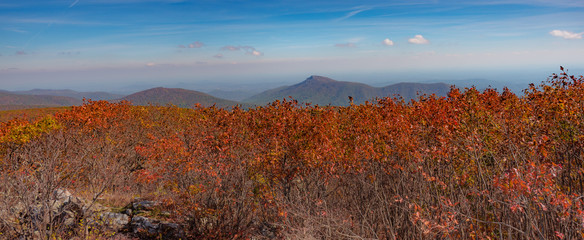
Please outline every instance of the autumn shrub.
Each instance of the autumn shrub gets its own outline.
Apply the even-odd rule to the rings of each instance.
[[[346,107],[302,105],[293,100],[284,100],[251,109],[203,107],[184,109],[171,106],[132,106],[126,102],[115,103],[87,101],[83,105],[38,121],[16,120],[0,123],[2,189],[4,193],[0,231],[5,234],[31,236],[30,220],[20,215],[6,218],[10,206],[20,202],[33,206],[46,202],[48,194],[59,188],[67,188],[95,203],[109,196],[145,197],[161,202],[161,210],[171,212],[165,219],[181,224],[186,239],[258,239],[287,238],[346,239],[355,238],[378,239],[583,239],[584,213],[583,208],[584,168],[583,164],[584,78],[569,75],[563,71],[540,85],[531,85],[520,97],[508,90],[451,89],[447,97],[427,95],[411,101],[389,97]],[[45,221],[46,236],[63,234],[56,221]]]
[[[0,206],[2,223],[7,230],[3,235],[8,236],[22,236],[26,238],[46,238],[60,234],[70,230],[74,223],[64,223],[67,209],[57,208],[60,192],[72,186],[72,182],[79,173],[76,163],[68,150],[74,144],[60,131],[56,131],[36,138],[17,146],[11,146],[1,165],[2,171],[1,186],[3,195]]]
[[[111,131],[113,127],[109,125],[87,125],[93,123],[106,123],[108,119],[92,120],[96,118],[108,118],[98,114],[96,105],[100,105],[102,112],[104,107],[114,105],[98,102],[87,104],[94,107],[91,111],[92,117],[83,116],[74,106],[74,111],[63,113],[54,117],[47,117],[31,123],[12,121],[2,126],[2,135],[0,140],[3,156],[0,166],[2,170],[1,185],[3,195],[0,218],[4,236],[32,238],[48,238],[58,236],[67,236],[72,237],[71,233],[80,233],[84,236],[92,232],[87,230],[93,226],[79,223],[93,221],[92,211],[98,199],[108,192],[114,190],[117,184],[127,178],[133,163],[135,154],[133,145],[128,145],[121,136],[126,132]],[[62,203],[60,193],[69,190],[80,196],[85,197],[88,202],[79,209],[72,210],[58,206]],[[124,124],[118,119],[112,119],[116,124]],[[86,230],[78,230],[79,226]],[[126,135],[126,140],[132,138]]]

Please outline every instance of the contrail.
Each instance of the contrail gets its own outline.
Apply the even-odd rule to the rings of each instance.
[[[39,31],[26,42],[24,46],[24,49],[28,48],[29,44],[34,40],[43,32],[50,28],[54,23],[54,21],[53,21],[49,23],[48,22],[47,26]],[[71,4],[69,5],[68,9],[73,7],[81,0],[76,0]]]
[[[76,0],[68,7],[71,8],[76,5],[79,1],[80,0]]]
[[[24,49],[28,48],[29,44],[38,37],[41,33],[45,31],[53,25],[53,22],[50,22],[52,23],[47,24],[47,26],[39,31],[32,37],[26,42],[23,48]]]

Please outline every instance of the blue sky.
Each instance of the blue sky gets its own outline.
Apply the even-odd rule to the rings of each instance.
[[[483,79],[516,82],[526,81],[540,82],[562,65],[575,74],[583,74],[584,67],[584,0],[520,0],[444,1],[440,0],[386,1],[357,1],[339,0],[331,1],[281,0],[272,1],[206,0],[192,1],[170,0],[0,0],[0,89],[17,90],[36,88],[70,88],[78,90],[113,90],[144,86],[176,86],[182,84],[201,89],[219,87],[236,89],[246,86],[267,86],[298,82],[313,74],[328,76],[340,80],[377,84],[404,81]]]

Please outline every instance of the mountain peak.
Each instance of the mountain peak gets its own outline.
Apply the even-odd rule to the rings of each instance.
[[[426,84],[416,83],[392,85],[384,87],[374,87],[361,83],[354,82],[338,81],[322,76],[312,75],[302,82],[291,86],[269,90],[246,99],[243,101],[259,104],[266,104],[277,99],[281,99],[291,97],[300,102],[310,103],[320,105],[346,106],[350,105],[349,96],[353,98],[355,104],[360,104],[373,99],[385,97],[393,97],[397,94],[406,99],[415,99],[419,97],[418,93],[422,94],[427,93],[435,93],[440,96],[445,96],[451,87],[445,84]]]
[[[191,108],[197,103],[198,103],[204,106],[210,106],[215,105],[218,107],[223,107],[228,108],[239,104],[238,102],[217,98],[214,97],[208,94],[197,91],[178,88],[172,88],[156,87],[129,95],[123,98],[123,100],[127,100],[131,102],[135,105],[147,105],[151,104],[158,105],[162,105],[173,104],[180,107]]]
[[[335,82],[337,81],[330,78],[325,77],[316,75],[313,75],[311,76],[304,81],[308,83],[312,82],[323,83],[328,83]]]

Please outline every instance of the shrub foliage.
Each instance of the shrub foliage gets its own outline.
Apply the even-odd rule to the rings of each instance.
[[[352,238],[381,239],[576,239],[584,236],[584,78],[567,75],[563,70],[539,86],[531,85],[520,97],[506,89],[502,91],[452,88],[447,97],[426,96],[410,101],[386,98],[364,104],[345,107],[300,105],[294,100],[284,100],[251,109],[203,107],[185,109],[169,106],[131,107],[128,102],[112,103],[88,100],[81,106],[32,122],[17,119],[0,124],[0,195],[0,233],[4,236],[34,236],[28,231],[43,229],[44,236],[71,236],[71,230],[60,228],[51,215],[45,216],[42,229],[33,227],[26,215],[10,215],[17,204],[37,205],[47,201],[55,190],[65,188],[88,197],[92,201],[119,194],[153,198],[163,203],[164,210],[171,213],[169,219],[184,226],[186,238],[315,238],[347,239]]]

